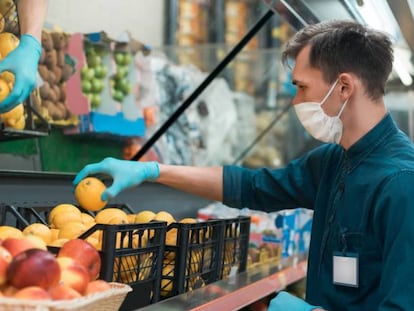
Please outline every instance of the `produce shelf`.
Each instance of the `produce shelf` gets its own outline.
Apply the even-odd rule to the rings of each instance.
[[[238,310],[251,304],[271,294],[284,289],[286,286],[305,278],[307,267],[307,258],[305,254],[298,257],[290,257],[283,259],[280,265],[272,263],[262,265],[249,269],[246,271],[223,280],[210,284],[202,288],[176,296],[149,306],[139,309],[143,311],[184,310],[202,311],[229,310]]]

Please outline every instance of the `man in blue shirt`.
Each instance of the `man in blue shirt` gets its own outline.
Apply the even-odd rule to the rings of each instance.
[[[74,185],[90,174],[105,173],[113,177],[113,183],[103,195],[103,199],[114,197],[123,189],[139,185],[143,180],[154,181],[235,207],[272,211],[300,206],[314,210],[314,215],[308,263],[306,302],[283,292],[276,296],[270,303],[269,310],[287,310],[291,311],[324,309],[333,311],[348,310],[414,310],[414,225],[414,193],[411,189],[414,182],[414,148],[408,137],[397,128],[384,104],[385,85],[392,69],[393,55],[391,42],[386,35],[350,21],[330,21],[305,27],[288,42],[283,53],[283,60],[294,59],[292,79],[298,89],[293,104],[299,120],[313,137],[326,143],[279,169],[248,169],[234,166],[214,167],[194,167],[165,165],[153,162],[143,163],[123,161],[109,158],[99,163],[87,165],[75,178]]]

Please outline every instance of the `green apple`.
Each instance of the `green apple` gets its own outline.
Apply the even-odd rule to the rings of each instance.
[[[117,66],[115,76],[115,78],[119,80],[127,76],[129,71],[129,68],[125,66]]]
[[[120,52],[115,52],[114,56],[115,62],[117,65],[121,65],[121,67],[124,63],[124,54],[126,53]]]
[[[82,86],[82,91],[83,93],[87,93],[91,92],[92,86],[92,82],[91,84],[90,80],[82,80],[81,84]]]
[[[91,94],[90,100],[91,108],[93,108],[94,109],[99,107],[102,103],[102,99],[100,95],[98,94]]]
[[[104,88],[104,83],[102,79],[99,79],[95,78],[91,80],[91,91],[96,94],[102,92]]]
[[[130,64],[132,60],[132,54],[128,53],[125,53],[123,63],[123,65],[127,65],[126,66]]]
[[[98,54],[95,54],[87,56],[87,62],[89,67],[93,67],[95,68],[101,64],[102,63],[102,59],[101,56],[97,55]]]
[[[122,93],[123,92],[117,89],[114,89],[112,95],[113,97],[116,101],[121,102],[124,100],[124,94]]]
[[[131,89],[131,84],[127,78],[123,78],[119,80],[118,80],[115,87],[116,87],[116,89],[120,90],[124,95],[128,95],[130,93]]]
[[[107,69],[105,65],[102,64],[98,66],[95,69],[95,77],[98,78],[104,78],[107,74]]]
[[[93,79],[95,75],[95,71],[94,68],[91,68],[86,66],[81,69],[81,76],[82,80],[89,80]]]

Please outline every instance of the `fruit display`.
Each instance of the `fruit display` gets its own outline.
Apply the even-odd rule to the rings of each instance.
[[[79,239],[75,239],[66,243],[56,255],[46,249],[46,243],[41,239],[35,241],[30,237],[38,237],[28,231],[22,232],[19,237],[15,237],[15,233],[6,226],[1,226],[0,235],[0,302],[3,306],[2,299],[7,298],[30,300],[54,301],[74,299],[84,297],[96,293],[110,290],[111,286],[109,282],[99,279],[96,270],[91,274],[91,267],[100,267],[101,259],[97,250],[86,241]],[[87,260],[85,254],[88,254]]]
[[[109,48],[103,43],[92,43],[86,40],[84,42],[84,47],[86,59],[86,66],[81,69],[82,91],[88,98],[91,106],[91,110],[94,110],[101,106],[103,99],[103,92],[107,87],[107,76],[109,71],[107,61],[109,57]]]
[[[76,123],[76,118],[67,107],[66,88],[66,83],[70,77],[74,74],[74,66],[73,61],[70,56],[65,52],[68,44],[69,34],[63,32],[42,30],[42,51],[38,67],[38,71],[42,81],[38,90],[40,96],[32,96],[34,106],[42,116],[46,120],[50,123],[60,125],[70,125]]]

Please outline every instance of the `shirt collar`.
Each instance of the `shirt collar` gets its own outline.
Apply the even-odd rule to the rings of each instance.
[[[350,169],[352,170],[378,146],[384,143],[390,135],[394,134],[398,132],[398,128],[395,123],[390,114],[391,113],[387,113],[383,119],[374,127],[366,134],[362,137],[353,145],[345,152],[346,157],[350,160]]]

